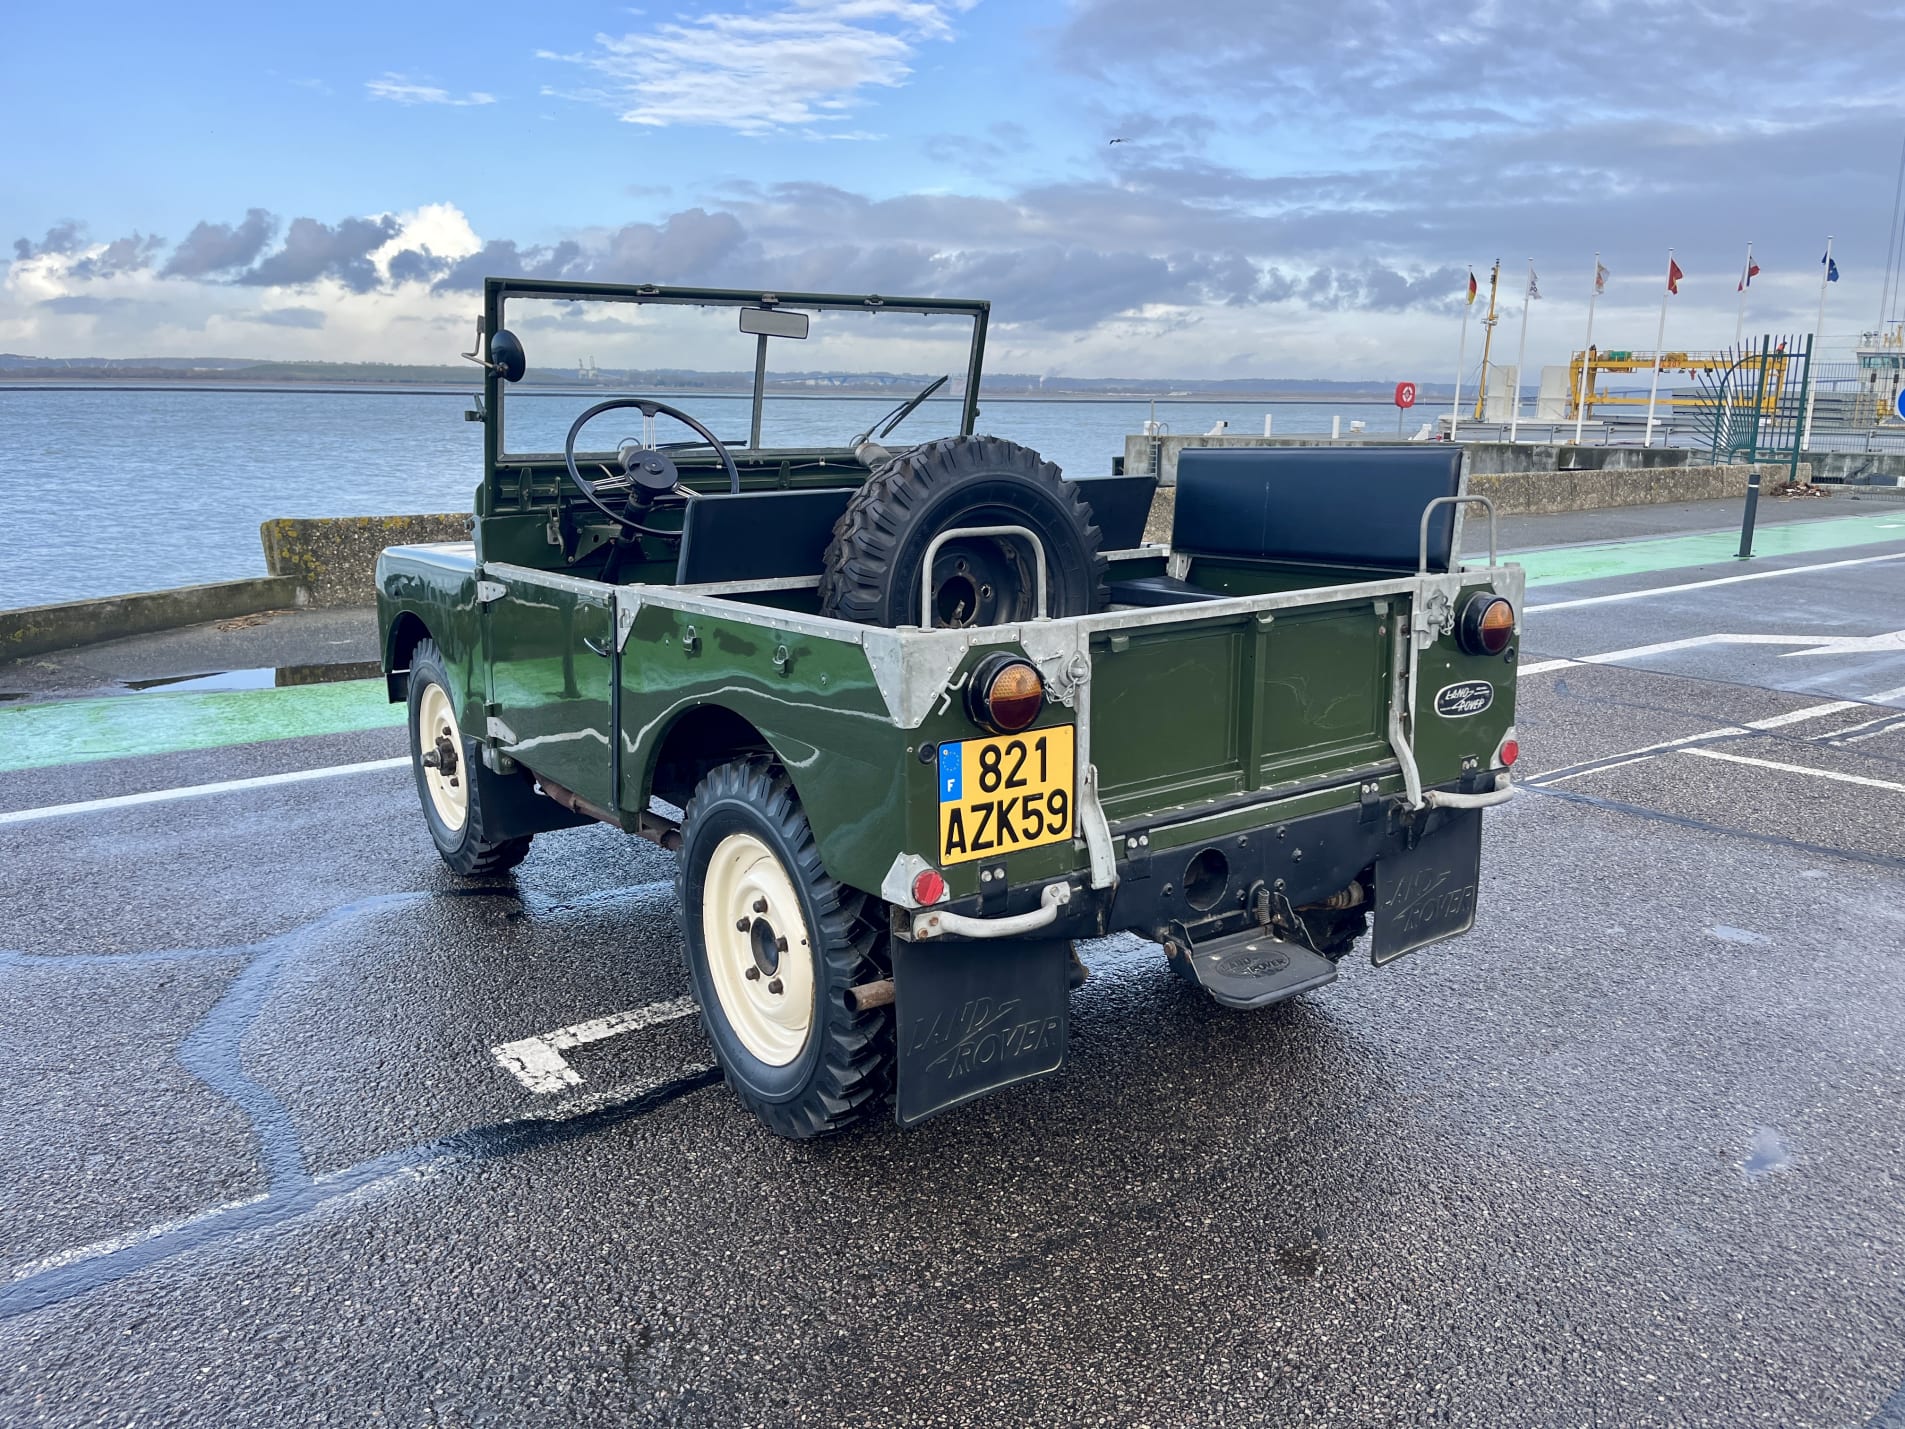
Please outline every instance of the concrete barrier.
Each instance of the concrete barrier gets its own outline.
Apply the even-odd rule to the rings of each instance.
[[[281,518],[262,523],[260,531],[267,567],[274,576],[293,577],[308,595],[309,603],[317,607],[367,606],[375,603],[374,569],[378,553],[389,546],[463,541],[469,539],[472,518],[466,513],[332,518]]]
[[[1699,464],[1705,453],[1690,448],[1660,447],[1605,447],[1495,442],[1463,442],[1471,475],[1518,472],[1674,468]],[[1157,471],[1162,485],[1176,484],[1178,454],[1187,447],[1233,448],[1396,446],[1394,434],[1333,439],[1322,434],[1303,436],[1204,435],[1186,433],[1148,437],[1138,433],[1125,438],[1125,471],[1136,474]]]
[[[1472,494],[1490,497],[1498,515],[1552,514],[1607,508],[1706,500],[1743,499],[1753,467],[1743,466],[1680,466],[1661,469],[1621,468],[1592,471],[1555,471],[1471,474],[1467,487]],[[1159,485],[1143,536],[1147,542],[1169,542],[1174,514],[1176,487]],[[1759,464],[1763,495],[1787,479],[1788,465],[1783,463]],[[1799,471],[1800,482],[1810,481],[1810,467],[1802,462]]]
[[[1470,472],[1468,486],[1470,493],[1490,497],[1499,515],[1549,514],[1606,508],[1744,498],[1753,468],[1745,465],[1681,465],[1673,467],[1480,473]],[[1762,492],[1787,479],[1787,463],[1759,464]],[[1809,480],[1811,468],[1801,464],[1800,480]]]
[[[297,581],[285,575],[212,583],[0,611],[0,661],[24,658],[108,640],[306,604]]]

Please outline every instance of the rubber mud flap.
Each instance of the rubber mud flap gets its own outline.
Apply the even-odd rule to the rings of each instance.
[[[898,1058],[896,1120],[905,1128],[993,1090],[1058,1072],[1065,1060],[1069,1003],[1069,942],[1063,939],[1000,939],[963,942],[892,943]]]
[[[1372,964],[1380,966],[1422,946],[1468,932],[1475,920],[1479,879],[1482,823],[1482,810],[1440,811],[1437,821],[1413,848],[1385,856],[1376,862],[1376,893],[1371,951]]]

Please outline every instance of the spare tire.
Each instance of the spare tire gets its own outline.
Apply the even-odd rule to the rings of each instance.
[[[1099,552],[1101,536],[1088,503],[1057,467],[1026,447],[995,437],[952,437],[924,443],[883,463],[854,495],[834,528],[819,589],[822,614],[860,623],[891,627],[929,623],[921,619],[921,571],[928,547],[938,534],[958,528],[1017,525],[1034,532],[1044,549],[1051,617],[1092,613],[1106,604],[1106,561]],[[1037,616],[1036,563],[1025,539],[1014,536],[957,537],[943,544],[934,558],[932,626],[994,626]]]

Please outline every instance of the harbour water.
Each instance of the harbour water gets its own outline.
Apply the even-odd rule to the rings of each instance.
[[[482,428],[463,419],[468,395],[398,391],[206,391],[157,387],[127,390],[0,390],[0,609],[264,574],[258,524],[270,518],[464,511],[480,475]],[[1103,474],[1150,413],[1148,401],[988,400],[979,430],[1025,443],[1073,474]],[[1261,433],[1266,413],[1280,435],[1328,433],[1332,417],[1366,421],[1372,434],[1394,434],[1396,411],[1386,404],[1219,401],[1159,401],[1156,416],[1174,432],[1204,432],[1221,419],[1237,434]],[[842,444],[895,404],[884,398],[769,398],[765,420],[766,445]],[[694,394],[672,398],[727,440],[746,435],[746,397]],[[890,440],[918,440],[952,429],[957,403],[935,401],[909,420]],[[605,448],[640,429],[632,414],[610,414],[589,432]],[[614,393],[602,390],[547,399],[552,418]],[[1420,407],[1408,414],[1409,433],[1434,414]],[[685,437],[665,422],[657,428],[660,441]],[[559,434],[567,420],[530,422]]]

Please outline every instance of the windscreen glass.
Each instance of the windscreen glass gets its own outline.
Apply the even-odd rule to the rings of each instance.
[[[588,407],[617,396],[647,396],[686,410],[738,453],[750,446],[757,336],[740,332],[737,306],[511,297],[505,303],[503,324],[520,339],[528,359],[524,381],[504,386],[501,450],[510,457],[560,454],[570,424]],[[909,313],[872,309],[805,309],[811,314],[807,339],[767,337],[762,448],[843,448],[942,376],[948,379],[885,440],[906,445],[960,431],[974,325],[971,316]],[[641,415],[633,411],[608,412],[585,427],[577,442],[579,451],[610,452],[623,437],[643,437]],[[652,430],[657,442],[693,441],[693,432],[663,417]]]

